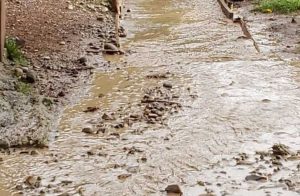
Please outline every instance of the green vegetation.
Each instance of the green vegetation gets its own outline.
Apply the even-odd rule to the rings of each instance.
[[[296,12],[294,11],[300,10],[300,0],[258,0],[258,6],[255,10],[260,11],[266,13],[270,13],[274,12],[286,14],[287,13]]]
[[[27,63],[27,62],[22,53],[20,48],[17,44],[15,40],[16,39],[11,38],[7,38],[5,44],[6,51],[7,53],[7,58],[12,61],[13,61],[18,64],[25,66]]]
[[[31,85],[20,81],[18,82],[17,82],[15,87],[17,91],[22,93],[26,95],[29,95],[30,94],[32,89],[31,90]]]

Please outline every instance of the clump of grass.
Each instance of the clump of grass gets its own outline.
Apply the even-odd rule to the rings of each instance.
[[[7,54],[7,58],[12,61],[13,61],[18,64],[26,66],[27,62],[22,53],[20,48],[16,42],[16,40],[12,38],[7,38],[5,42],[5,46]]]
[[[274,12],[285,14],[297,11],[298,10],[300,10],[300,0],[259,0],[258,3],[256,10],[259,11],[267,13]]]
[[[24,93],[22,94],[28,95],[30,94],[32,89],[31,90],[31,85],[23,82],[21,82],[20,81],[16,83],[15,89],[19,92]]]

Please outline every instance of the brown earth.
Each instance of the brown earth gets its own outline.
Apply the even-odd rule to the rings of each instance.
[[[106,0],[96,1],[91,0],[82,2],[61,0],[50,1],[44,0],[13,0],[7,2],[8,8],[7,36],[18,39],[27,62],[26,66],[19,65],[13,62],[8,61],[0,66],[1,74],[0,92],[3,96],[1,98],[1,112],[4,117],[1,119],[0,140],[0,146],[10,146],[45,143],[48,131],[57,117],[60,110],[56,106],[66,103],[66,100],[72,100],[70,95],[76,87],[78,89],[86,82],[84,78],[89,77],[93,68],[101,68],[104,63],[100,54],[105,42],[115,42],[115,25],[113,13],[109,11],[110,4]],[[31,84],[23,84],[20,78],[27,77],[28,73],[33,77],[34,82]]]

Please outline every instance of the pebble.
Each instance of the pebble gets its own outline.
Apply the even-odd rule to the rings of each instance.
[[[87,58],[85,57],[80,57],[78,60],[79,63],[84,64],[87,62]]]
[[[163,82],[163,87],[168,88],[169,88],[169,89],[173,87],[171,83],[165,82],[164,84]]]
[[[269,179],[265,176],[258,175],[254,174],[246,176],[245,180],[248,181],[265,181]]]
[[[168,185],[165,189],[166,192],[169,193],[173,193],[177,194],[182,195],[182,192],[179,186],[174,184],[175,185]]]
[[[104,45],[104,49],[107,50],[118,52],[119,51],[118,47],[111,43],[105,43]]]
[[[45,56],[41,59],[46,60],[50,60],[51,59],[50,56]]]
[[[82,129],[82,133],[83,132],[87,134],[93,134],[94,133],[93,129],[89,127],[86,127]]]
[[[105,120],[114,120],[114,118],[110,115],[106,113],[105,112],[102,116],[102,119]]]
[[[74,8],[74,6],[72,5],[68,5],[67,9],[69,10],[73,10]]]
[[[19,77],[23,76],[24,73],[22,69],[20,68],[15,68],[14,72],[15,74],[15,76]]]
[[[25,73],[26,75],[26,79],[25,77],[26,82],[31,83],[35,83],[36,81],[36,75],[34,71],[30,70],[29,70]]]

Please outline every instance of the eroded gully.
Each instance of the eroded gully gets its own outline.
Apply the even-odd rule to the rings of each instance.
[[[122,24],[128,31],[128,37],[122,40],[122,46],[131,53],[122,57],[107,57],[112,63],[119,66],[118,70],[112,69],[104,73],[100,71],[95,73],[88,93],[77,103],[65,109],[57,130],[52,133],[49,149],[39,151],[34,155],[14,153],[4,155],[2,164],[0,164],[0,184],[4,191],[1,195],[19,192],[15,187],[23,182],[26,176],[40,176],[42,180],[39,188],[22,190],[25,195],[38,195],[41,190],[47,195],[57,195],[67,192],[72,195],[165,195],[164,189],[170,184],[179,184],[185,195],[197,195],[205,191],[198,185],[198,181],[207,178],[205,172],[210,165],[224,158],[232,156],[239,152],[253,152],[262,147],[268,148],[276,141],[281,139],[296,149],[300,147],[296,140],[299,135],[300,119],[299,68],[291,66],[271,53],[258,53],[251,40],[244,39],[240,26],[224,17],[216,0],[201,1],[175,0],[138,0],[126,2],[126,6],[131,8],[132,12],[126,14]],[[178,100],[183,106],[182,110],[168,118],[166,125],[160,126],[145,124],[140,124],[116,130],[111,128],[106,135],[89,135],[81,132],[82,128],[96,125],[104,112],[108,113],[137,107],[146,88],[162,85],[166,81],[172,84],[174,90],[181,96]],[[169,72],[171,76],[164,79],[150,79],[146,77],[149,73],[164,73]],[[86,108],[95,106],[100,107],[99,111],[88,113],[83,112]],[[128,153],[127,149],[135,149],[134,153]],[[88,152],[92,150],[96,151],[96,155]]]

